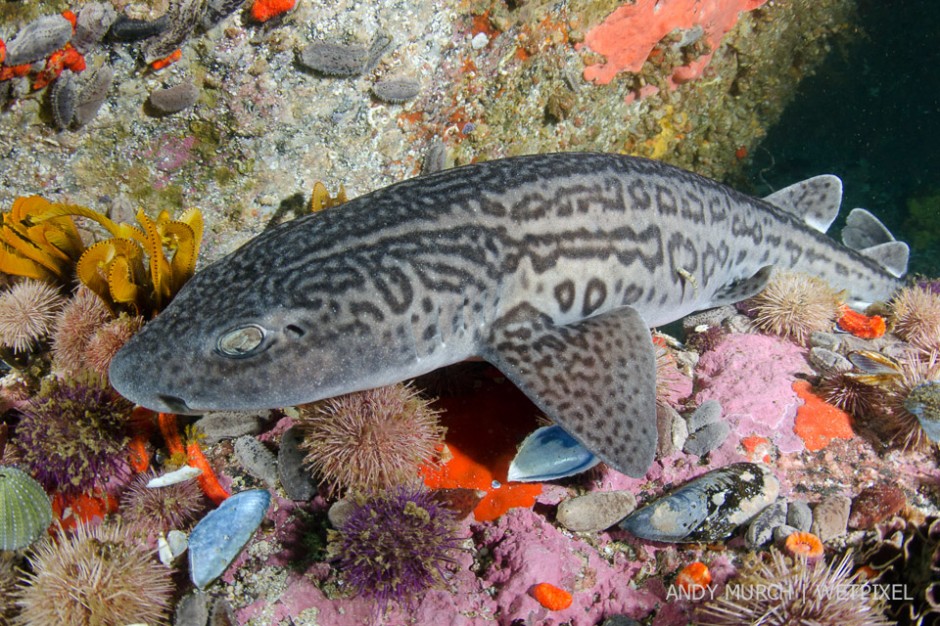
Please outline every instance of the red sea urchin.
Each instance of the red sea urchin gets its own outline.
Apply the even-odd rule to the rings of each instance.
[[[351,512],[339,528],[328,532],[328,556],[336,562],[346,581],[358,594],[374,598],[380,611],[384,611],[390,601],[406,606],[413,605],[420,593],[444,580],[445,568],[455,562],[451,554],[462,541],[457,535],[457,526],[454,513],[439,503],[432,493],[403,487],[392,491],[367,497],[357,496]]]
[[[38,545],[28,558],[31,566],[24,585],[18,589],[16,603],[22,610],[15,623],[32,626],[57,626],[120,625],[136,623],[165,624],[173,588],[170,569],[157,562],[150,550],[129,542],[122,527],[115,524],[104,524],[89,528],[79,524],[74,533],[55,542],[46,541]]]
[[[764,626],[787,626],[793,624],[825,626],[888,626],[893,623],[885,618],[882,601],[874,597],[859,583],[858,574],[853,574],[851,553],[847,553],[841,560],[828,565],[821,559],[813,563],[801,558],[789,558],[773,547],[768,555],[750,555],[736,577],[728,582],[723,594],[703,604],[697,612],[695,623],[722,626],[740,626],[744,624],[760,624]]]
[[[15,440],[24,466],[48,490],[58,490],[62,492],[86,492],[95,487],[100,487],[127,464],[129,438],[126,433],[127,420],[133,404],[114,393],[111,389],[92,379],[63,381],[52,379],[44,381],[41,391],[22,410],[22,416],[15,430]]]
[[[346,489],[360,491],[373,491],[390,488],[416,481],[419,464],[433,457],[446,431],[438,422],[438,413],[414,389],[402,384],[348,394],[303,407],[298,425],[304,437],[300,447],[307,452],[305,463],[320,475],[333,494]]]

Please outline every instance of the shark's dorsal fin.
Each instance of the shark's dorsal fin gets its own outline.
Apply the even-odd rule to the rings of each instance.
[[[722,306],[736,303],[751,297],[761,292],[765,287],[769,281],[773,268],[772,264],[762,268],[750,277],[734,281],[717,290],[708,306],[715,307]]]
[[[765,197],[764,201],[801,219],[807,224],[821,232],[826,232],[837,216],[840,208],[842,196],[842,181],[835,175],[820,175],[815,177],[799,182],[779,190]]]
[[[906,273],[909,255],[909,249],[906,243],[896,241],[894,237],[881,221],[865,209],[857,208],[851,211],[847,217],[846,224],[842,231],[842,240],[845,245],[872,259],[894,276],[901,277]]]
[[[481,356],[494,365],[515,384],[551,419],[610,466],[632,477],[642,477],[652,463],[657,445],[655,393],[655,356],[649,329],[636,310],[626,307],[564,326],[553,326],[548,318],[527,305],[521,305],[495,323],[481,350]]]

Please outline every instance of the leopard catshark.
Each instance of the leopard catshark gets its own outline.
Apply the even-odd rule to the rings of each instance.
[[[291,406],[402,381],[471,357],[481,357],[496,366],[545,413],[609,465],[631,476],[643,476],[656,450],[655,358],[649,330],[696,311],[742,300],[762,290],[775,266],[818,275],[860,301],[886,300],[900,284],[909,252],[870,214],[858,208],[850,215],[841,246],[823,234],[838,213],[842,187],[835,176],[819,176],[759,200],[687,171],[657,162],[625,156],[585,153],[563,153],[517,157],[472,164],[408,180],[270,229],[195,275],[168,306],[119,351],[110,367],[110,382],[124,397],[153,410],[184,413]]]

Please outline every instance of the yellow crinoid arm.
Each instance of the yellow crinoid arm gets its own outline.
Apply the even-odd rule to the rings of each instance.
[[[145,248],[149,261],[149,271],[154,293],[154,303],[158,311],[170,300],[171,279],[170,266],[163,251],[162,239],[158,230],[157,224],[144,213],[143,209],[139,209],[136,215],[136,219],[142,225],[146,235]]]
[[[6,245],[0,245],[0,271],[7,274],[31,278],[47,282],[57,282],[58,278],[55,274],[41,264],[37,262],[16,253]]]
[[[196,243],[193,229],[185,223],[173,221],[163,224],[161,228],[165,244],[173,253],[170,263],[171,286],[171,292],[173,296],[195,272],[196,258]]]
[[[193,256],[194,262],[198,256],[204,231],[204,221],[200,211],[198,208],[193,207],[183,212],[176,221],[187,225],[193,230],[193,240],[194,244],[193,251]]]
[[[111,296],[116,303],[132,305],[139,309],[138,298],[142,295],[139,287],[134,280],[134,270],[131,266],[130,259],[125,256],[116,256],[108,266],[107,281]]]
[[[12,253],[29,260],[44,268],[58,280],[67,280],[61,259],[54,253],[46,249],[34,241],[30,239],[28,231],[24,224],[5,220],[0,229],[0,238]]]
[[[113,310],[115,303],[120,302],[112,296],[111,277],[111,266],[118,257],[122,258],[121,266],[128,268],[127,275],[132,282],[139,283],[146,274],[143,264],[142,253],[140,246],[136,241],[120,239],[109,239],[97,243],[89,247],[78,261],[76,270],[79,280],[93,291],[107,303]],[[127,291],[127,286],[121,281],[115,291],[123,296]]]
[[[316,212],[342,204],[347,200],[345,188],[341,185],[339,191],[335,197],[331,196],[325,185],[319,181],[314,184],[312,192],[310,206],[311,212]]]
[[[134,239],[142,243],[146,241],[146,235],[142,230],[130,224],[115,222],[103,214],[86,207],[61,203],[52,205],[36,217],[37,220],[43,221],[64,216],[78,216],[87,218],[97,223],[107,230],[113,237],[123,239]]]

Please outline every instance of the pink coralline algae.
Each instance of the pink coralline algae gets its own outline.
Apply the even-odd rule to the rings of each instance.
[[[694,397],[696,405],[713,398],[721,403],[724,417],[731,423],[732,434],[723,446],[736,445],[742,438],[754,435],[766,437],[782,452],[787,453],[803,451],[803,441],[793,433],[796,410],[802,403],[792,388],[792,382],[797,374],[812,374],[804,356],[805,350],[787,341],[771,336],[751,334],[733,334],[727,336],[715,349],[702,355],[696,370],[696,378],[702,390]]]
[[[620,71],[639,72],[655,46],[664,37],[674,31],[701,32],[701,38],[711,51],[674,70],[670,80],[673,86],[692,80],[701,75],[725,34],[733,28],[741,12],[753,10],[765,4],[766,0],[639,0],[623,5],[612,13],[600,24],[588,32],[584,43],[591,50],[607,57],[607,62],[586,66],[583,77],[598,84],[608,84]]]
[[[494,523],[477,526],[483,544],[489,548],[493,561],[484,574],[484,586],[494,588],[499,624],[528,623],[550,626],[564,624],[575,626],[593,626],[611,615],[624,614],[639,618],[648,614],[660,600],[650,591],[632,588],[629,582],[642,564],[630,561],[623,555],[615,555],[612,564],[600,557],[597,549],[579,540],[569,538],[538,514],[528,509],[512,509]],[[572,604],[564,610],[552,611],[542,606],[528,591],[540,582],[547,582],[572,592]]]

